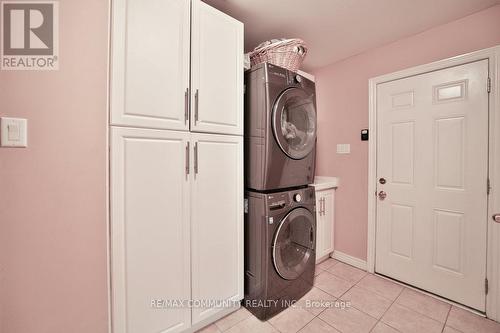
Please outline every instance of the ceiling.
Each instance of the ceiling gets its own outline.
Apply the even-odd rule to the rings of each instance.
[[[449,22],[500,3],[500,0],[203,0],[211,5],[243,22],[245,26],[245,51],[248,52],[261,42],[272,38],[291,37],[302,38],[308,47],[309,51],[303,66],[305,70],[316,69],[365,51],[423,31],[438,25]]]

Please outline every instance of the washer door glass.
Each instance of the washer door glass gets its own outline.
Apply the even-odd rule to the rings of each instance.
[[[313,215],[306,208],[295,208],[286,215],[281,222],[275,235],[273,243],[273,260],[275,268],[280,276],[288,280],[292,280],[297,278],[304,272],[310,259],[314,260],[314,252],[315,236],[314,219]]]
[[[307,156],[314,148],[316,137],[316,112],[314,102],[314,94],[308,94],[303,90],[299,88],[289,88],[282,93],[275,104],[273,111],[273,129],[276,140],[283,151],[287,156],[293,159],[301,159]]]

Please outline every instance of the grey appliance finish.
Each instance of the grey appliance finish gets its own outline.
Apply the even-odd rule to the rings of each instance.
[[[280,67],[271,64],[263,63],[246,72],[245,79],[245,187],[257,191],[263,191],[290,188],[310,184],[314,181],[315,163],[316,129],[316,109],[315,84],[304,77]]]
[[[245,196],[247,207],[245,211],[245,293],[244,306],[261,320],[265,320],[275,315],[298,300],[312,288],[314,277],[316,255],[315,250],[316,228],[315,205],[315,191],[311,186],[282,192],[266,193],[246,191]]]

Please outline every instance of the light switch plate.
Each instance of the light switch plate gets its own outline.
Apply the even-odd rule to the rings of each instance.
[[[19,118],[0,117],[0,147],[27,147],[27,119]]]
[[[350,144],[337,144],[337,154],[350,154]]]

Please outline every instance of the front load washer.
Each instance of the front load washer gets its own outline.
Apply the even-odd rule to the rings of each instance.
[[[313,183],[315,167],[316,119],[315,83],[298,74],[271,64],[263,63],[246,72],[245,77],[245,174],[246,188],[261,191],[289,188]]]
[[[311,187],[272,193],[245,191],[245,293],[244,306],[261,320],[265,320],[275,315],[298,300],[312,288],[315,268],[315,234],[316,230],[315,207],[315,193]]]

